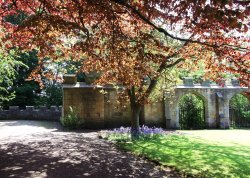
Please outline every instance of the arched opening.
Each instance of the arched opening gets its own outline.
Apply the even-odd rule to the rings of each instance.
[[[241,93],[234,95],[231,99],[229,103],[229,110],[230,122],[230,126],[234,128],[240,128],[245,127],[250,128],[250,102],[249,98],[248,98]]]
[[[183,96],[182,96],[178,103],[179,113],[179,121],[180,129],[204,129],[206,125],[205,118],[205,104],[203,99],[199,96],[195,94],[187,94]]]

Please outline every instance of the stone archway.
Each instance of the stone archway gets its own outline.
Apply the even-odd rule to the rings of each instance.
[[[230,126],[234,128],[250,128],[250,97],[243,92],[239,93],[235,93],[230,99],[229,102],[229,114]]]
[[[219,85],[215,84],[210,84],[210,82],[206,81],[201,84],[193,84],[192,79],[188,78],[183,81],[184,85],[178,85],[175,89],[172,95],[166,93],[165,98],[165,111],[166,127],[169,128],[175,128],[175,129],[180,127],[179,122],[179,113],[178,102],[181,97],[187,93],[191,93],[196,95],[200,97],[204,101],[205,109],[205,120],[207,128],[229,128],[230,123],[229,118],[229,102],[232,96],[233,96],[237,93],[245,92],[249,92],[249,89],[246,87],[241,87],[237,81],[233,80],[231,84],[226,84],[223,88]]]
[[[178,106],[178,113],[180,129],[192,129],[190,130],[197,129],[204,129],[206,126],[205,115],[207,108],[207,102],[206,98],[201,95],[196,93],[197,92],[191,92],[193,93],[188,93],[180,97],[178,103],[177,108]]]
[[[179,113],[179,109],[178,104],[180,100],[184,95],[189,94],[193,94],[198,97],[203,101],[205,113],[205,127],[208,127],[209,125],[209,110],[208,106],[209,102],[209,98],[207,95],[207,93],[202,90],[197,89],[195,90],[191,88],[178,88],[178,86],[175,90],[175,94],[174,95],[170,97],[166,96],[165,99],[165,116],[167,125],[165,126],[168,128],[180,128],[179,121],[180,123]]]
[[[180,120],[179,115],[179,108],[178,104],[181,98],[186,95],[188,94],[192,94],[196,96],[202,100],[203,102],[205,114],[204,113],[205,117],[205,127],[207,127],[209,121],[208,120],[209,116],[208,118],[208,99],[206,95],[206,93],[201,90],[186,89],[182,90],[184,89],[178,89],[177,87],[176,92],[176,105],[177,111],[176,116],[176,120],[179,124]],[[178,128],[180,127],[178,123]]]

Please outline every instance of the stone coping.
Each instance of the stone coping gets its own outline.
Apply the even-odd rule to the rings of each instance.
[[[62,110],[62,106],[56,107],[58,106],[52,106],[49,108],[46,106],[37,106],[39,107],[31,106],[25,106],[25,109],[20,109],[20,107],[18,106],[9,106],[9,109],[5,110],[0,110],[0,112],[9,111],[60,111]]]
[[[63,88],[86,88],[101,89],[116,89],[114,86],[110,85],[103,86],[99,85],[89,85],[84,82],[78,82],[75,84],[63,84]],[[124,87],[118,87],[121,89]]]
[[[215,84],[210,84],[210,86],[205,86],[198,84],[194,84],[193,86],[181,85],[177,85],[176,88],[180,89],[184,88],[182,89],[187,89],[191,88],[196,89],[202,88],[200,89],[242,89],[246,90],[249,88],[247,87],[243,87],[230,85],[226,85],[223,87],[220,86]]]
[[[195,84],[191,86],[183,85],[177,85],[176,88],[181,89],[186,89],[190,88],[197,89],[201,88],[202,89],[242,89],[247,90],[248,88],[249,87],[244,87],[229,85],[225,85],[227,86],[222,87],[216,84],[210,84],[210,86],[206,86],[199,84]],[[102,89],[114,89],[116,88],[111,85],[102,86],[100,85],[89,85],[84,82],[78,82],[75,84],[63,84],[63,88],[85,88]],[[122,87],[119,88],[122,89]]]

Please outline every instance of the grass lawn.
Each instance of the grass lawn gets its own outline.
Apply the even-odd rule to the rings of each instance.
[[[250,177],[250,130],[201,130],[199,131],[180,131],[181,134],[173,134],[146,140],[140,140],[129,143],[120,142],[122,148],[156,161],[163,165],[170,166],[188,175],[192,175],[195,177],[230,177],[234,178],[239,177],[245,178]]]

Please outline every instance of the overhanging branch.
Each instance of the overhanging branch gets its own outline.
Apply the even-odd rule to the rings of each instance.
[[[182,41],[183,42],[187,42],[199,44],[214,48],[217,48],[223,46],[234,47],[236,51],[237,50],[248,50],[247,48],[238,46],[235,46],[227,44],[215,45],[217,44],[211,44],[206,42],[202,42],[197,40],[193,40],[190,38],[188,39],[175,36],[174,36],[168,32],[168,31],[163,28],[159,27],[142,14],[139,10],[127,3],[127,0],[110,0],[113,1],[113,2],[126,7],[129,9],[145,22],[152,27],[161,33],[165,34],[164,35],[176,40]]]

